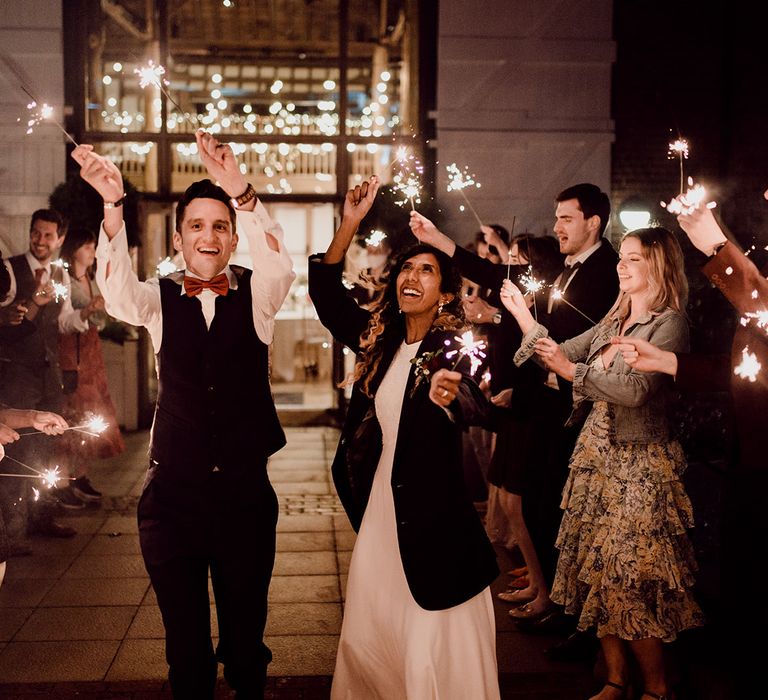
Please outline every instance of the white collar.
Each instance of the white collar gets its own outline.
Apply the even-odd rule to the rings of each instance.
[[[184,276],[188,276],[200,279],[204,279],[189,270],[182,270],[173,274],[174,281],[175,281],[181,286],[180,294],[184,296],[185,292],[183,282]],[[234,272],[228,264],[221,272],[227,275],[230,289],[235,291],[238,287],[238,279]]]
[[[595,252],[602,246],[602,235],[595,244],[581,253],[575,256],[567,256],[564,262],[566,267],[569,267],[578,262],[582,264]]]

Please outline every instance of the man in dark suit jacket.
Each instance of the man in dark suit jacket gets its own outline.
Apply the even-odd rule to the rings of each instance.
[[[83,177],[104,198],[104,219],[97,249],[97,281],[110,315],[148,329],[157,357],[158,393],[150,446],[150,463],[138,509],[140,547],[163,618],[170,683],[174,698],[214,698],[218,661],[222,661],[226,680],[242,700],[263,697],[270,651],[263,642],[269,584],[274,562],[278,502],[267,475],[267,458],[286,443],[271,396],[268,361],[275,316],[295,276],[280,227],[271,219],[240,171],[231,148],[205,132],[195,134],[201,159],[212,179],[193,183],[178,202],[173,246],[183,254],[186,270],[159,280],[139,281],[132,269],[122,216],[123,180],[115,164],[81,144],[73,153]],[[247,238],[253,271],[228,264],[239,238],[236,229]],[[211,639],[208,571],[217,609],[219,641],[215,654]]]
[[[568,188],[557,194],[554,231],[558,239],[561,253],[565,254],[565,267],[556,280],[545,302],[536,300],[538,320],[548,328],[551,337],[559,343],[583,332],[600,320],[614,303],[618,294],[617,253],[603,234],[610,218],[610,202],[607,195],[594,184],[582,183]],[[524,518],[548,583],[553,580],[557,557],[555,542],[561,516],[559,505],[562,488],[566,480],[568,462],[581,426],[564,427],[572,408],[571,384],[550,374],[533,395],[530,409],[536,425],[540,450],[527,493],[523,497]],[[506,266],[492,264],[460,248],[423,216],[415,212],[411,214],[411,228],[419,239],[454,257],[462,275],[483,286],[498,290],[506,274]],[[514,280],[527,270],[527,265],[511,269],[510,277]]]

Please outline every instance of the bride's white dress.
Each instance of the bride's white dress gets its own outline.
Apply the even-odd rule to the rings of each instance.
[[[376,394],[375,405],[383,436],[383,449],[350,563],[345,609],[331,695],[332,700],[498,700],[499,694],[495,642],[495,625],[491,595],[489,587],[464,603],[446,610],[426,611],[414,601],[409,589],[399,554],[391,476],[401,408],[412,360],[419,347],[419,342],[400,347]],[[440,585],[440,572],[435,572],[436,585]]]

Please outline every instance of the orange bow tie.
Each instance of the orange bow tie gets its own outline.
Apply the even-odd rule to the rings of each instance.
[[[184,280],[184,285],[185,293],[190,297],[199,295],[203,289],[209,289],[220,295],[226,296],[229,290],[229,281],[225,273],[221,273],[210,280],[204,280],[194,277],[185,275]]]

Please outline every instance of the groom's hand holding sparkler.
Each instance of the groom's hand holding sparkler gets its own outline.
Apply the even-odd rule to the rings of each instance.
[[[454,400],[458,394],[460,385],[462,380],[462,373],[445,369],[439,369],[432,377],[429,394],[430,400],[437,405],[444,408],[448,407]]]
[[[122,228],[123,222],[122,203],[125,195],[123,179],[119,169],[113,161],[94,152],[92,145],[82,144],[73,150],[72,157],[81,167],[80,176],[99,193],[104,201],[104,231],[111,240]]]

